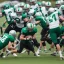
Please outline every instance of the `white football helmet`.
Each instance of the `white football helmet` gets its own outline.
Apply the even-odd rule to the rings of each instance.
[[[36,12],[35,16],[42,16],[42,13],[40,12]]]
[[[46,5],[47,6],[51,6],[51,2],[46,2],[45,6]]]
[[[11,30],[9,33],[9,35],[11,35],[15,37],[16,37],[16,31],[15,30]]]
[[[56,10],[54,8],[49,8],[48,12],[52,13]]]
[[[23,12],[23,9],[19,7],[17,9],[16,7],[16,12]]]
[[[35,24],[29,23],[27,23],[27,28],[32,29],[35,27]]]

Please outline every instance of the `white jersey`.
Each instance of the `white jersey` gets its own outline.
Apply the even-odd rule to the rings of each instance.
[[[16,21],[16,26],[19,28],[23,28],[24,26],[24,21],[22,20],[22,16],[20,15],[19,17],[16,13],[12,13],[9,15],[13,18],[12,19],[16,18],[15,19],[17,18],[21,20],[20,21],[18,24]]]
[[[36,5],[31,5],[31,8],[34,9],[38,8],[38,4],[34,4]]]
[[[41,6],[41,10],[44,17],[45,15],[46,17],[47,11],[45,7],[44,5],[42,8]]]
[[[56,11],[53,13],[49,16],[48,16],[47,20],[49,24],[49,29],[51,29],[59,27],[59,23],[60,25],[59,21],[59,17],[57,17],[61,14],[60,13],[59,11]]]
[[[14,9],[13,8],[9,8],[9,9],[4,10],[4,12],[6,16],[7,21],[11,21],[9,15],[14,12]]]
[[[19,28],[23,28],[24,26],[24,21],[22,20],[22,16],[18,16],[16,17],[20,19],[20,23],[16,23],[16,26]]]
[[[58,8],[54,8],[56,12],[57,11],[60,10]]]
[[[31,22],[31,23],[35,23],[35,19],[33,15],[34,15],[35,10],[34,9],[30,9],[30,11],[28,12],[30,16]]]

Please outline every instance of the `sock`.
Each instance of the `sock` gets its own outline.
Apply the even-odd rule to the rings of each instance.
[[[60,57],[64,57],[62,55],[62,52],[60,50],[59,53]]]
[[[39,46],[38,50],[41,50],[41,47]]]

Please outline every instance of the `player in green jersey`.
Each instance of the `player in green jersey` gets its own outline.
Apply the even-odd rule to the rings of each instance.
[[[16,48],[12,47],[12,45],[14,42],[16,38],[16,31],[15,30],[11,30],[8,35],[8,33],[6,33],[1,37],[0,38],[0,50],[1,50],[7,46],[8,44],[9,47],[7,48],[11,49],[15,49]],[[2,56],[3,52],[2,54],[0,56]],[[12,44],[11,45],[11,43],[12,43]]]
[[[20,45],[20,49],[18,50],[14,50],[9,52],[7,55],[14,52],[15,53],[21,53],[23,49],[24,48],[25,48],[32,51],[34,54],[34,55],[38,56],[40,56],[36,54],[33,47],[33,39],[35,39],[35,33],[37,33],[37,29],[34,24],[30,23],[27,23],[27,27],[24,27],[21,32],[20,39],[21,40]]]

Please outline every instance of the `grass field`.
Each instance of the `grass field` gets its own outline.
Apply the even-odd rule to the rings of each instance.
[[[59,56],[54,57],[50,55],[51,52],[50,51],[47,53],[42,52],[40,57],[34,57],[32,52],[29,56],[27,53],[22,54],[18,54],[18,57],[14,57],[11,55],[6,58],[2,59],[4,58],[0,58],[0,64],[64,64],[64,60],[61,61],[59,57]],[[36,35],[38,41],[40,42],[40,35],[41,27],[40,26],[36,27],[38,28],[38,33]],[[4,20],[5,22],[5,18],[3,17],[4,18],[0,18],[0,25],[1,27]],[[47,48],[49,48],[49,45],[47,43]],[[42,48],[42,50],[43,50],[43,49]]]

